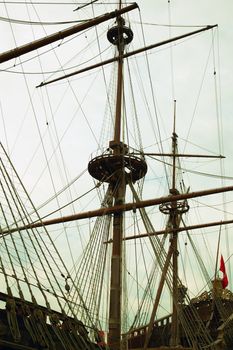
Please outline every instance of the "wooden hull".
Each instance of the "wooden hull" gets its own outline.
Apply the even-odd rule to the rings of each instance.
[[[200,298],[189,305],[184,306],[182,312],[189,314],[190,308],[194,306],[200,318],[209,332],[216,350],[233,350],[233,321],[231,317],[233,318],[233,300],[229,299],[217,298],[214,305],[212,299],[206,294],[208,297],[204,298]],[[148,347],[150,350],[155,349],[179,349],[179,347],[174,347],[170,346],[171,334],[171,315],[170,315],[155,322],[153,328]],[[128,345],[129,349],[143,349],[144,344],[147,331],[147,326],[135,330],[129,335]],[[186,334],[181,325],[180,324],[179,332],[181,349],[190,349],[190,344],[188,341]],[[198,324],[194,324],[193,320],[189,320],[189,327],[193,330],[195,338],[199,346]],[[201,337],[200,342],[201,344]]]
[[[55,311],[49,310],[44,307],[28,302],[24,302],[17,298],[9,298],[1,292],[1,300],[5,298],[5,308],[0,309],[0,349],[9,350],[17,349],[22,350],[63,350],[67,347],[63,346],[67,344],[69,349],[79,350],[88,349],[98,349],[97,345],[90,341],[88,332],[82,322],[78,320]]]

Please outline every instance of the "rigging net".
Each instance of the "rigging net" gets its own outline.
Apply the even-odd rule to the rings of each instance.
[[[34,341],[51,346],[55,337],[63,344],[65,349],[71,349],[73,342],[78,348],[82,345],[91,343],[85,325],[87,327],[92,338],[96,330],[92,317],[78,288],[78,283],[73,281],[51,237],[45,227],[38,229],[23,229],[12,232],[10,230],[40,220],[39,216],[2,145],[0,145],[1,199],[0,211],[1,219],[1,231],[9,231],[1,236],[0,253],[1,257],[0,262],[1,300],[6,303],[6,314],[11,333],[15,341],[19,341],[23,335],[22,327],[18,324],[23,321],[26,329]],[[78,295],[74,308],[69,292],[72,287]],[[82,322],[78,319],[82,315]],[[68,329],[67,333],[61,329]],[[1,313],[5,314],[2,308]]]

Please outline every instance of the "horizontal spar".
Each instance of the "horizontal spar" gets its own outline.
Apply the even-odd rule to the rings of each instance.
[[[199,191],[182,194],[168,196],[147,200],[145,200],[133,203],[127,203],[123,205],[117,205],[112,207],[104,208],[99,209],[71,215],[52,219],[48,220],[35,222],[25,225],[21,227],[13,228],[9,230],[4,230],[0,233],[6,234],[27,229],[37,228],[40,227],[78,220],[94,217],[97,217],[105,215],[109,215],[117,212],[128,211],[138,208],[142,208],[160,204],[173,202],[214,194],[226,192],[233,191],[233,186],[226,187],[216,188],[212,189]]]
[[[152,232],[139,234],[131,236],[124,237],[123,240],[134,240],[139,238],[143,238],[151,236],[167,234],[177,232],[177,233],[180,232],[193,230],[203,228],[218,226],[224,225],[233,224],[233,220],[224,220],[222,221],[218,221],[201,224],[193,225],[184,227],[174,228],[175,229],[160,230]],[[106,241],[105,243],[112,243],[112,240],[108,240],[110,241]]]
[[[141,155],[141,154],[145,156],[158,156],[173,157],[180,158],[178,157],[191,158],[213,158],[222,159],[226,157],[222,155],[216,155],[198,154],[183,154],[161,153],[144,153],[137,152],[139,153],[134,152],[133,155]]]
[[[59,40],[61,40],[71,35],[75,34],[84,30],[90,28],[110,19],[114,18],[123,14],[137,8],[139,6],[135,3],[130,5],[119,10],[116,10],[112,12],[107,13],[103,15],[87,21],[83,23],[76,25],[42,38],[13,49],[0,54],[0,64],[14,58],[16,58],[22,55],[30,52]]]
[[[217,26],[218,25],[213,25],[211,26],[207,26],[201,29],[194,31],[175,37],[154,44],[138,49],[134,51],[128,52],[122,55],[122,58],[127,58],[144,52],[153,49],[173,42],[204,31],[209,30]],[[80,74],[105,65],[118,61],[120,57],[118,56],[109,59],[84,68],[74,72],[68,74],[48,81],[47,82],[43,82],[39,85],[36,87],[42,87],[49,84],[68,78],[78,74]]]

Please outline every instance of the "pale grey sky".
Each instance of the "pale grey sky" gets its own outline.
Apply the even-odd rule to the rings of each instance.
[[[33,199],[37,207],[54,194],[54,188],[58,191],[85,169],[92,153],[98,149],[97,141],[102,130],[107,134],[102,147],[107,147],[107,139],[111,125],[108,106],[106,104],[106,89],[101,69],[72,78],[69,84],[66,80],[42,89],[34,88],[42,81],[51,77],[62,75],[61,64],[73,71],[72,67],[88,60],[98,54],[98,44],[96,40],[96,32],[92,30],[83,35],[64,43],[53,52],[46,53],[37,58],[26,61],[38,54],[25,55],[20,60],[25,63],[21,66],[19,59],[10,61],[2,65],[0,90],[1,118],[0,138],[8,150],[17,169]],[[224,174],[229,177],[233,177],[233,73],[232,17],[233,9],[232,0],[219,1],[215,0],[170,0],[170,6],[166,0],[139,0],[141,19],[138,10],[133,11],[129,16],[135,39],[128,51],[143,46],[142,28],[139,22],[142,20],[147,45],[196,29],[192,26],[219,24],[218,30],[206,32],[178,43],[171,47],[148,52],[148,59],[159,121],[161,136],[165,150],[169,151],[173,117],[173,100],[177,99],[177,133],[180,139],[179,144],[183,151],[195,153],[222,153],[227,157],[222,166],[216,161],[195,163],[191,160],[184,160],[183,168],[210,174]],[[158,151],[150,122],[151,117],[156,129],[156,123],[146,59],[142,54],[136,59],[128,59],[133,73],[139,74],[134,82],[139,124],[142,132],[142,140],[147,152]],[[23,21],[68,21],[91,17],[92,10],[85,9],[76,12],[72,10],[78,5],[54,6],[0,4],[0,16]],[[60,29],[58,25],[42,26],[9,23],[0,19],[0,29],[3,34],[0,44],[0,53]],[[233,218],[232,193],[223,197],[219,196],[190,202],[190,211],[189,224],[194,224],[197,217],[200,222]],[[158,162],[149,160],[150,166],[145,194],[147,198],[165,195],[168,189],[165,183],[163,169]],[[232,179],[224,181],[211,177],[190,173],[184,170],[185,185],[192,191],[232,184]],[[60,206],[72,198],[82,194],[94,185],[87,172],[68,195],[61,198]],[[111,23],[101,25],[98,29],[103,60],[113,56],[113,52],[106,39],[106,30]],[[91,194],[86,201],[83,197],[75,207],[64,211],[65,214],[75,211],[94,209],[97,204],[97,197]],[[108,6],[95,5],[95,13],[106,12],[114,9],[116,5]],[[216,239],[209,239],[213,244],[213,250],[207,260],[209,271],[216,249]],[[57,208],[58,203],[54,202],[41,211],[42,215]],[[111,68],[105,67],[106,80],[113,81]],[[77,245],[77,239],[71,228],[71,247]],[[231,254],[225,246],[227,242],[224,237],[222,247],[225,256]],[[127,108],[128,113],[134,114],[132,98]],[[66,253],[67,247],[58,240],[62,253]],[[111,99],[113,94],[113,86],[106,85]],[[203,208],[203,202],[216,208]],[[96,57],[89,65],[99,61],[101,57]],[[204,243],[200,242],[200,251],[205,249]],[[150,105],[151,115],[148,111],[146,99]],[[53,233],[59,235],[59,229],[54,228]],[[231,202],[226,206],[219,205],[223,202]],[[88,224],[80,222],[87,230]],[[46,163],[50,164],[50,175]],[[162,226],[164,219],[157,223]],[[129,132],[132,144],[134,139]],[[47,50],[41,49],[39,54]]]

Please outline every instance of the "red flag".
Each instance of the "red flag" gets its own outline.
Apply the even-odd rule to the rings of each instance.
[[[222,255],[221,254],[220,263],[220,270],[223,274],[222,283],[223,290],[224,289],[227,287],[228,283],[228,279],[225,267],[225,263]]]

